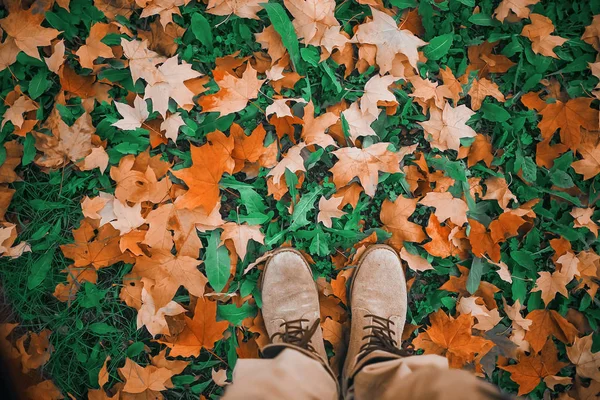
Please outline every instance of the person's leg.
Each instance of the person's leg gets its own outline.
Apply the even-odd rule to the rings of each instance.
[[[268,359],[256,360],[239,360],[235,368],[232,385],[226,390],[224,400],[249,399],[316,399],[335,400],[338,396],[337,380],[328,365],[320,322],[320,313],[317,287],[313,279],[310,266],[299,252],[291,249],[281,249],[272,256],[267,263],[261,277],[263,306],[262,311],[266,329],[272,343],[263,349],[263,356]]]
[[[497,388],[466,371],[449,368],[446,358],[436,355],[426,355],[395,358],[393,354],[385,354],[378,355],[372,353],[371,357],[382,357],[369,364],[368,355],[364,366],[357,371],[352,380],[352,384],[346,397],[361,400],[371,399],[390,400],[409,399],[414,400],[452,400],[456,399],[473,400],[502,399],[503,397]]]
[[[338,398],[337,384],[320,362],[298,351],[291,349],[286,349],[273,359],[247,359],[239,360],[234,370],[233,383],[225,392],[224,400],[278,400],[282,399],[299,400],[317,399],[334,400]]]
[[[354,274],[349,297],[352,319],[349,347],[342,377],[345,398],[361,400],[372,399],[409,399],[413,400],[428,399],[490,399],[501,398],[499,392],[493,387],[465,371],[449,369],[446,358],[435,355],[412,356],[412,348],[401,346],[401,337],[406,318],[407,304],[406,282],[400,259],[395,251],[388,246],[378,245],[369,248],[360,259]]]

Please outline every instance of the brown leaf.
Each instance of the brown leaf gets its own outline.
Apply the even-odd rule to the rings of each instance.
[[[536,352],[529,355],[521,355],[516,365],[500,366],[498,367],[511,373],[511,379],[519,385],[518,396],[524,395],[532,391],[540,383],[542,379],[548,376],[554,375],[568,364],[558,361],[558,355],[557,350],[553,342],[549,341],[541,350],[539,356]]]
[[[400,172],[399,164],[402,158],[401,154],[388,150],[389,143],[381,142],[362,149],[351,147],[342,148],[332,153],[339,159],[336,163],[330,170],[333,175],[333,181],[338,189],[348,184],[354,177],[358,178],[367,195],[373,197],[377,188],[379,171],[393,173]]]
[[[168,338],[166,341],[162,342],[171,348],[170,355],[174,357],[179,356],[187,357],[190,356],[199,356],[201,348],[212,349],[217,341],[223,339],[223,333],[230,324],[226,321],[216,321],[217,303],[203,298],[199,298],[196,303],[193,319],[186,316],[185,321],[186,326],[182,332],[175,338]]]
[[[404,198],[403,196],[399,196],[394,202],[385,199],[381,207],[380,218],[384,229],[393,234],[388,243],[398,250],[402,248],[404,241],[417,242],[421,242],[427,238],[421,226],[409,221],[408,218],[412,215],[416,208],[417,200]]]
[[[521,35],[528,38],[532,41],[532,49],[534,53],[556,58],[560,58],[554,53],[553,49],[558,46],[561,46],[568,40],[557,36],[550,35],[555,30],[554,26],[549,18],[539,14],[530,14],[529,19],[533,22],[529,25],[524,26]]]
[[[539,352],[552,335],[564,343],[572,344],[577,335],[577,329],[557,312],[553,310],[543,309],[539,309],[530,312],[526,317],[526,319],[533,321],[529,330],[525,333],[525,338],[530,344],[534,351]]]

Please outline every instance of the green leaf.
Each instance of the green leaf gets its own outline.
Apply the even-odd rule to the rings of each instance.
[[[329,240],[327,235],[320,229],[315,231],[316,232],[311,241],[309,248],[311,254],[315,254],[322,257],[327,255],[331,253]]]
[[[521,266],[525,268],[530,271],[536,271],[537,267],[535,262],[530,252],[525,250],[520,250],[511,252],[511,258]]]
[[[236,326],[240,326],[243,320],[248,317],[252,317],[256,316],[257,312],[257,307],[246,302],[241,307],[237,307],[236,304],[228,304],[226,305],[218,304],[217,313],[217,317],[221,320],[225,320]]]
[[[56,248],[57,247],[53,247],[43,254],[31,265],[29,275],[27,281],[27,288],[30,290],[35,288],[43,282],[51,268]]]
[[[454,37],[454,33],[450,33],[439,36],[432,39],[427,46],[425,46],[423,50],[424,54],[428,60],[438,60],[448,54],[448,52],[452,45]]]
[[[25,166],[31,163],[34,159],[37,153],[35,146],[35,139],[31,133],[27,133],[26,137],[23,144],[24,145],[22,161],[22,165]]]
[[[566,188],[564,189],[570,188],[574,186],[574,182],[569,174],[563,171],[559,170],[555,170],[549,174],[551,182],[556,186],[562,188]]]
[[[475,25],[482,26],[492,26],[494,25],[494,21],[491,16],[487,15],[483,13],[478,13],[480,14],[475,14],[471,15],[467,20]]]
[[[484,118],[490,121],[497,122],[504,122],[510,119],[510,115],[504,108],[494,104],[488,103],[484,103],[480,110],[483,114],[483,118]]]
[[[97,323],[92,323],[89,327],[90,331],[99,335],[109,334],[116,333],[120,332],[120,330],[111,325],[108,324],[103,322],[95,322]]]
[[[216,292],[221,292],[227,283],[230,275],[230,260],[229,253],[225,246],[220,246],[220,232],[217,230],[213,230],[208,239],[208,244],[206,251],[204,263],[206,271],[206,275],[210,284]]]
[[[35,100],[42,94],[46,91],[51,84],[47,77],[47,71],[41,71],[33,77],[29,84],[28,92],[31,98],[31,99]]]
[[[483,270],[485,265],[481,258],[475,257],[472,263],[467,280],[466,287],[467,291],[471,294],[474,294],[478,290],[481,280],[483,274]]]
[[[275,30],[281,37],[283,45],[287,49],[294,68],[298,73],[303,74],[303,70],[301,67],[299,44],[297,35],[290,19],[284,8],[279,3],[261,3],[267,14]]]
[[[213,48],[213,39],[212,30],[211,26],[206,18],[200,13],[193,13],[191,21],[191,28],[192,32],[197,39],[212,52]]]
[[[294,208],[292,216],[292,220],[290,224],[289,230],[294,231],[300,228],[309,224],[307,217],[307,213],[313,209],[316,198],[320,195],[323,190],[322,186],[315,186],[311,191],[303,195],[298,203]]]
[[[82,307],[87,308],[98,308],[101,306],[101,302],[105,297],[108,290],[101,290],[95,285],[89,282],[84,282],[84,291],[79,293],[79,303]]]
[[[139,342],[135,342],[128,347],[126,351],[126,353],[127,357],[132,358],[137,356],[143,352],[144,348],[144,344],[145,343],[137,341]]]
[[[390,0],[390,4],[397,7],[401,10],[408,8],[414,8],[418,6],[417,0]]]

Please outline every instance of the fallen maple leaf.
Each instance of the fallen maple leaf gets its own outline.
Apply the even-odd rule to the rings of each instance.
[[[334,26],[339,26],[339,23],[335,17],[334,12],[336,5],[335,0],[284,0],[285,6],[295,19],[292,22],[298,37],[304,44],[309,45],[320,46],[322,38],[328,28]]]
[[[505,102],[505,97],[499,89],[497,84],[493,82],[486,78],[479,79],[475,79],[472,83],[471,88],[468,93],[471,97],[471,108],[476,111],[480,109],[483,101],[485,97],[490,96],[494,98],[500,102]]]
[[[140,329],[145,326],[150,334],[154,337],[159,334],[168,335],[169,333],[168,324],[164,316],[173,316],[181,314],[186,311],[183,307],[174,301],[170,301],[162,307],[157,307],[152,296],[148,292],[145,287],[143,288],[141,294],[142,305],[138,311],[137,316],[137,328]]]
[[[25,120],[24,119],[23,114],[32,111],[37,110],[37,106],[29,97],[22,95],[16,100],[14,102],[4,113],[3,119],[0,125],[0,129],[3,129],[5,123],[9,121],[17,128],[21,128]]]
[[[443,86],[451,96],[450,98],[454,101],[454,106],[456,106],[461,97],[462,90],[462,86],[460,82],[454,75],[451,68],[446,66],[440,69],[440,76],[443,82]]]
[[[52,115],[48,118],[46,126],[50,128],[52,132],[52,136],[35,133],[36,141],[36,148],[45,154],[35,160],[36,164],[44,167],[53,168],[57,168],[64,165],[69,161],[76,162],[86,157],[92,151],[92,136],[95,132],[91,117],[88,113],[85,113],[78,118],[72,126],[68,126],[62,119],[55,108]]]
[[[249,101],[256,98],[261,87],[265,80],[261,80],[257,78],[257,71],[250,65],[248,65],[241,78],[219,69],[213,70],[213,76],[220,89],[217,93],[204,96],[199,100],[199,104],[202,108],[203,112],[220,112],[221,116],[241,111],[247,106]]]
[[[432,265],[425,259],[423,257],[409,253],[406,249],[406,247],[402,247],[399,253],[401,259],[405,261],[408,265],[408,267],[414,271],[418,271],[420,272],[433,269]]]
[[[537,385],[547,376],[555,375],[559,371],[568,364],[558,361],[558,352],[553,342],[549,341],[541,350],[539,356],[536,352],[529,355],[521,355],[516,365],[498,366],[502,369],[511,373],[511,379],[519,385],[518,396],[524,395],[534,390]]]
[[[463,314],[454,319],[446,314],[441,310],[439,310],[430,315],[430,327],[425,332],[421,332],[413,342],[416,348],[424,349],[426,354],[434,354],[445,355],[448,359],[449,363],[452,368],[459,368],[474,359],[476,354],[480,356],[484,355],[494,346],[492,342],[481,337],[472,335],[473,317],[467,314]]]
[[[468,210],[467,204],[461,199],[456,198],[449,192],[437,193],[439,192],[428,192],[423,198],[419,200],[419,203],[423,205],[435,208],[435,214],[438,219],[442,223],[449,219],[453,223],[459,226],[461,226],[467,222],[467,217],[466,213]]]
[[[561,142],[573,150],[579,150],[585,156],[586,152],[593,152],[592,148],[578,149],[581,142],[581,127],[590,130],[594,130],[598,129],[598,111],[591,108],[592,98],[576,98],[563,102],[557,99],[555,103],[546,105],[540,112],[542,119],[538,124],[538,126],[544,139],[550,140],[556,131],[560,128],[560,134]]]
[[[105,267],[121,261],[132,262],[132,257],[120,250],[119,243],[120,234],[109,223],[99,228],[96,235],[93,228],[87,221],[83,220],[80,227],[73,230],[74,243],[59,246],[66,257],[72,259],[76,267],[83,267],[91,265],[97,269]]]
[[[284,46],[280,36],[275,29],[273,25],[268,25],[270,26],[264,28],[262,32],[258,33],[255,33],[255,38],[257,43],[261,44],[262,49],[266,49],[271,59],[271,63],[273,64],[280,60],[288,52]]]
[[[564,343],[572,344],[577,335],[578,331],[575,327],[557,312],[553,310],[543,309],[539,309],[530,312],[525,318],[533,322],[525,335],[525,340],[528,341],[535,352],[540,351],[547,341],[553,336]]]
[[[166,384],[175,373],[167,368],[160,368],[153,365],[149,365],[145,367],[139,365],[127,357],[124,367],[119,368],[119,372],[125,381],[125,384],[122,390],[126,393],[139,394],[144,394],[150,397],[158,398],[159,394],[155,393],[166,390],[168,388]]]
[[[556,58],[560,58],[554,53],[553,49],[558,46],[562,46],[567,40],[558,36],[552,36],[551,33],[554,32],[555,28],[551,20],[543,15],[537,14],[531,14],[529,17],[532,23],[523,27],[521,35],[530,39],[532,43],[532,49],[534,53]]]
[[[318,207],[319,211],[317,218],[317,222],[321,222],[325,226],[331,229],[332,225],[332,218],[340,218],[347,213],[343,211],[340,208],[343,199],[340,197],[331,197],[330,199],[326,199],[325,196],[322,196],[319,201]]]
[[[255,225],[253,226],[245,224],[237,224],[232,222],[228,222],[223,225],[222,224],[223,232],[221,236],[221,244],[225,243],[226,239],[232,241],[237,254],[242,261],[244,260],[247,252],[247,247],[249,240],[251,240],[264,245],[264,235],[260,230],[260,226]]]
[[[395,249],[402,249],[404,241],[415,242],[421,242],[427,238],[421,226],[407,220],[412,215],[416,208],[417,203],[417,199],[410,199],[399,196],[394,202],[385,199],[381,207],[380,218],[384,229],[393,234],[389,242]]]
[[[359,102],[353,102],[350,107],[341,113],[348,125],[348,132],[350,136],[350,139],[354,145],[359,137],[370,136],[377,136],[376,132],[371,128],[371,124],[378,118],[368,113],[364,114],[359,107]]]
[[[165,130],[165,137],[172,140],[173,142],[177,141],[179,130],[182,126],[185,126],[185,123],[179,112],[177,112],[170,115],[161,123],[160,127],[161,131]]]
[[[519,19],[528,18],[530,14],[530,10],[528,6],[537,4],[541,0],[502,0],[495,10],[494,15],[499,21],[503,22],[508,17],[510,12],[514,13]]]
[[[435,214],[431,214],[426,229],[427,234],[431,240],[423,245],[423,248],[432,256],[444,258],[452,256],[455,252],[455,247],[449,238],[451,234],[451,228],[447,226],[442,226],[438,220]]]
[[[192,69],[191,65],[185,62],[179,65],[177,55],[168,59],[157,69],[160,74],[155,83],[148,82],[148,86],[146,87],[144,99],[151,99],[153,110],[159,112],[165,119],[168,108],[169,98],[172,98],[181,107],[193,106],[193,100],[194,94],[184,83],[184,81],[199,77],[203,74]]]
[[[33,13],[32,9],[24,10],[18,8],[13,10],[4,18],[0,20],[0,26],[6,33],[10,39],[14,40],[14,45],[31,57],[41,60],[38,50],[38,47],[51,45],[51,41],[58,36],[59,31],[55,29],[42,27],[42,22],[45,18],[45,13]]]
[[[227,321],[216,321],[217,304],[215,302],[201,298],[199,298],[196,303],[193,319],[185,316],[185,326],[182,332],[174,339],[162,342],[171,348],[170,355],[171,357],[181,356],[185,357],[192,356],[199,356],[201,348],[212,349],[217,341],[223,338],[223,333],[229,325]]]
[[[470,230],[469,241],[471,244],[473,254],[478,257],[482,257],[486,254],[495,262],[500,262],[500,248],[496,241],[492,239],[491,235],[483,224],[479,223],[478,221],[469,219]]]
[[[325,148],[330,145],[337,147],[333,137],[325,133],[327,129],[338,121],[339,117],[331,112],[327,112],[315,118],[314,115],[314,106],[311,100],[304,108],[304,123],[301,135],[302,139],[305,141],[306,145],[311,145],[316,144],[323,148]]]
[[[173,14],[180,15],[179,6],[183,6],[188,4],[191,0],[150,0],[152,1],[143,0],[145,4],[143,8],[144,8],[140,16],[142,19],[154,15],[160,15],[160,22],[165,29],[169,23],[173,23],[172,18]]]
[[[330,170],[333,175],[333,181],[338,189],[346,185],[354,178],[358,178],[367,195],[374,197],[377,188],[379,171],[391,173],[400,172],[400,162],[402,159],[402,154],[388,150],[390,143],[381,142],[362,149],[351,147],[343,148],[332,152],[339,159],[336,163]]]
[[[572,346],[566,348],[567,354],[570,361],[576,366],[577,374],[582,377],[591,379],[600,382],[600,352],[592,353],[592,346],[593,342],[592,338],[592,334],[580,338],[576,338]]]
[[[367,115],[372,118],[377,119],[380,111],[377,106],[379,101],[396,101],[395,95],[388,89],[390,85],[399,79],[399,78],[390,75],[382,76],[375,75],[366,82],[363,95],[360,100],[360,109],[363,115]]]
[[[274,184],[279,184],[282,176],[284,175],[286,169],[293,173],[300,171],[306,171],[304,164],[304,160],[301,155],[302,150],[306,147],[305,143],[301,142],[296,145],[290,148],[287,153],[278,163],[274,168],[270,170],[267,176],[272,176]]]
[[[496,177],[489,177],[485,182],[487,188],[485,196],[482,197],[483,200],[497,200],[499,205],[503,209],[508,209],[508,203],[512,200],[517,201],[516,196],[511,192],[505,179]]]
[[[383,12],[371,7],[371,12],[374,19],[370,22],[359,25],[357,30],[351,41],[352,43],[371,44],[377,46],[376,62],[380,69],[381,75],[391,71],[394,58],[398,53],[406,56],[411,66],[416,69],[418,57],[418,48],[428,44],[408,30],[400,29],[393,18]]]
[[[463,104],[454,108],[447,102],[442,111],[434,108],[430,110],[430,120],[419,123],[427,133],[426,138],[431,143],[433,147],[442,150],[446,150],[450,149],[458,151],[460,146],[460,139],[465,138],[474,137],[478,134],[469,126],[465,124],[475,113]]]
[[[515,324],[521,328],[528,331],[533,321],[522,317],[521,312],[523,307],[518,299],[514,302],[513,306],[509,306],[506,302],[506,300],[503,296],[504,310],[509,319]]]
[[[185,287],[191,295],[198,297],[203,296],[207,279],[197,268],[201,261],[191,257],[185,256],[175,256],[168,251],[159,249],[160,250],[152,250],[150,257],[144,255],[136,258],[135,264],[132,273],[136,274],[143,278],[151,279],[153,282],[153,286],[147,289],[154,301],[154,305],[157,310],[167,305],[174,297],[180,286]]]
[[[141,127],[148,117],[149,115],[148,106],[145,100],[137,96],[134,98],[134,107],[129,106],[128,104],[116,102],[114,103],[117,110],[123,118],[112,124],[112,126],[115,126],[120,129],[127,130],[134,130]]]
[[[575,217],[574,226],[576,228],[580,228],[584,227],[589,229],[594,235],[594,236],[598,237],[598,225],[592,220],[592,216],[595,210],[595,207],[587,208],[580,208],[574,207],[570,214],[574,219]]]
[[[600,144],[596,146],[581,146],[577,151],[582,155],[583,159],[575,161],[571,165],[574,170],[579,174],[582,174],[585,181],[595,176],[600,173]]]
[[[129,66],[132,77],[133,83],[136,83],[139,78],[144,79],[150,86],[160,81],[162,78],[160,71],[155,66],[164,62],[166,58],[153,51],[149,50],[147,41],[134,40],[128,41],[122,37],[121,44],[125,56],[129,61]]]
[[[566,286],[571,280],[568,276],[558,271],[551,273],[546,271],[538,272],[539,277],[536,281],[536,286],[531,290],[532,292],[541,291],[543,300],[546,305],[553,300],[557,293],[559,293],[568,298],[568,293]]]
[[[192,167],[175,171],[172,172],[176,177],[184,181],[187,185],[189,189],[184,195],[178,197],[175,202],[176,208],[182,208],[193,209],[201,205],[206,210],[213,210],[219,199],[219,182],[222,176],[225,172],[232,173],[235,165],[235,162],[231,156],[234,145],[233,137],[225,137],[223,133],[216,131],[207,137],[209,142],[199,147],[191,146]],[[214,139],[214,143],[211,143],[211,139]]]
[[[477,324],[472,327],[479,330],[488,331],[494,328],[502,319],[499,313],[498,309],[488,309],[480,298],[476,296],[471,296],[469,297],[462,297],[457,304],[457,311],[463,314],[469,314],[477,320]]]
[[[111,29],[111,24],[97,23],[91,26],[88,38],[86,40],[85,44],[80,47],[75,54],[78,56],[81,66],[85,68],[93,69],[95,60],[100,57],[107,58],[114,58],[114,54],[110,46],[104,44],[101,40],[108,34]]]

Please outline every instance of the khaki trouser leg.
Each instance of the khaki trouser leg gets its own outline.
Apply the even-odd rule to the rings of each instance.
[[[337,384],[321,363],[299,351],[291,349],[285,349],[273,359],[242,359],[238,361],[233,374],[233,383],[225,390],[224,400],[252,400],[256,399],[267,400],[275,399],[304,400],[312,399],[325,400],[337,400],[338,396]]]
[[[398,400],[402,399],[419,400],[449,400],[453,399],[470,400],[497,399],[501,398],[499,391],[493,386],[476,377],[467,371],[450,369],[446,358],[435,355],[421,355],[402,358],[391,357],[384,361],[379,361],[369,364],[367,358],[366,363],[354,376],[353,382],[345,397],[346,399],[367,400],[373,399],[384,400]]]

